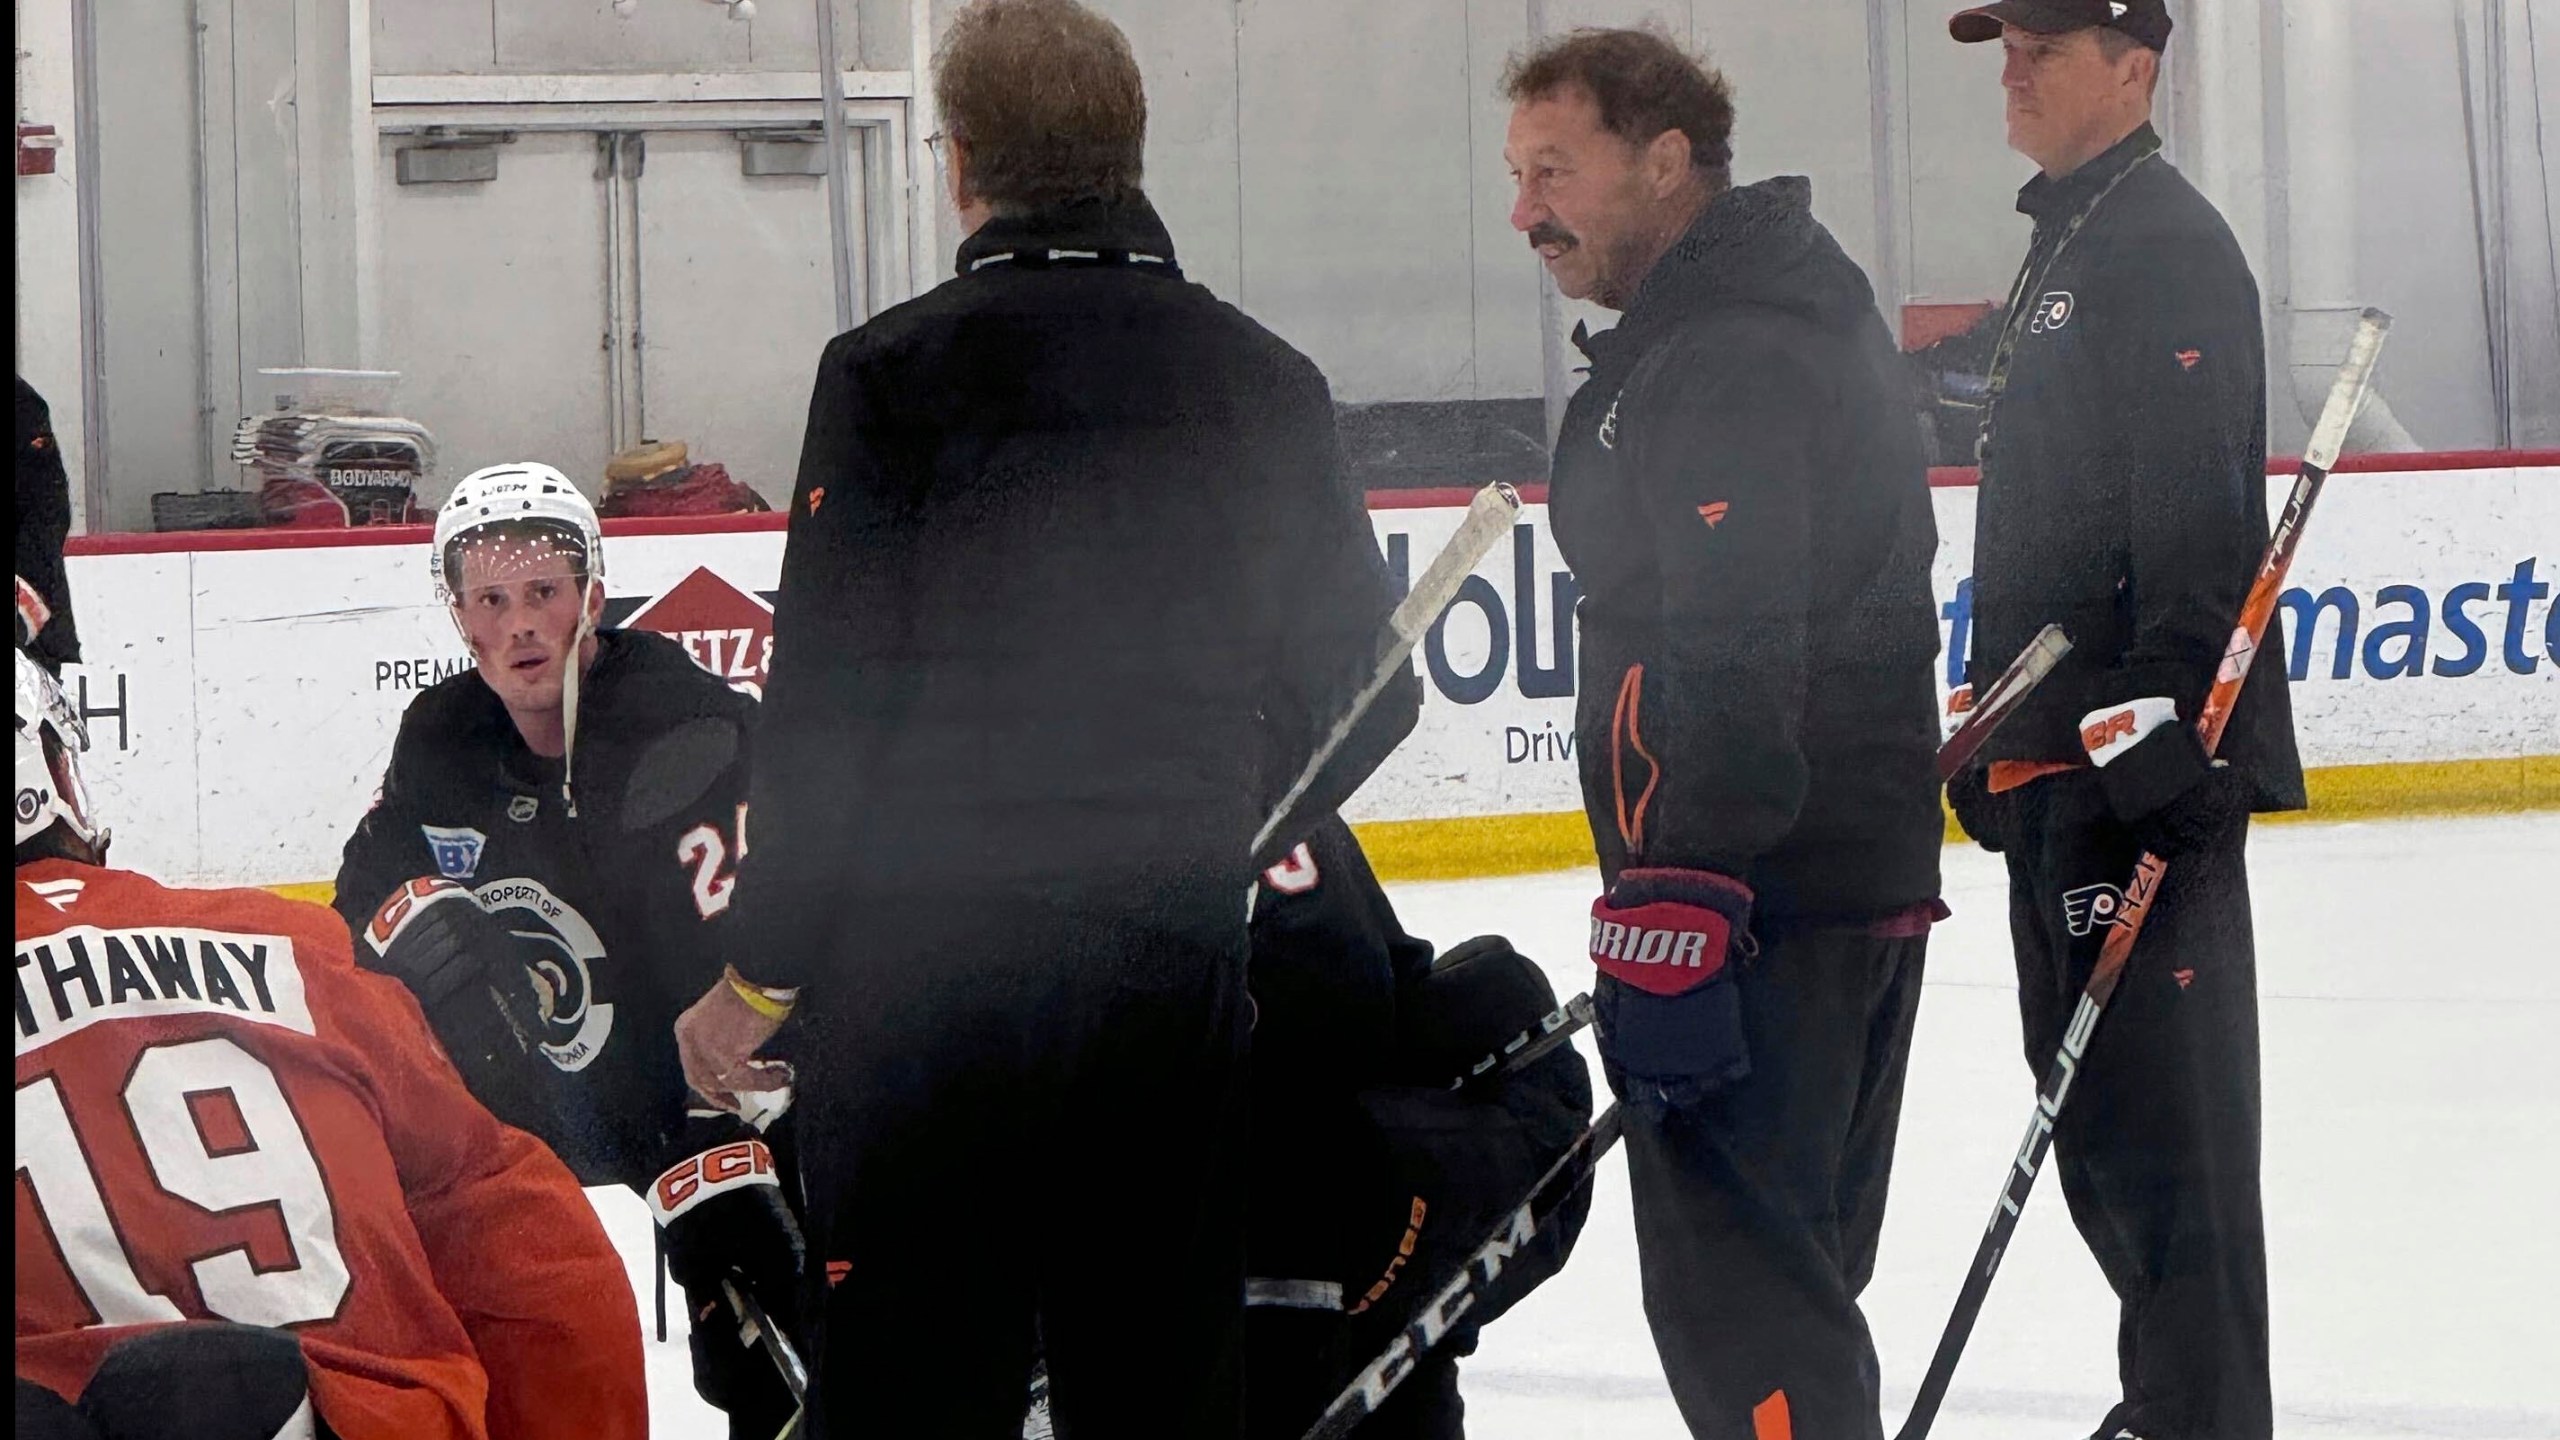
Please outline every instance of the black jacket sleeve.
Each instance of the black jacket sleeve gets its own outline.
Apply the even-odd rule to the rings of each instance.
[[[68,479],[44,399],[20,376],[17,381],[17,434],[15,574],[38,592],[51,616],[27,647],[29,655],[53,669],[79,660],[80,654],[62,556],[71,518]]]
[[[1264,600],[1262,644],[1270,660],[1272,683],[1265,716],[1272,741],[1264,809],[1277,803],[1378,668],[1388,617],[1398,602],[1361,495],[1351,484],[1341,454],[1329,386],[1306,364],[1272,437],[1272,494],[1316,496],[1303,511],[1270,516],[1251,555],[1259,563],[1253,592]],[[1258,869],[1275,864],[1347,800],[1415,726],[1421,701],[1419,677],[1409,663],[1398,669],[1253,860]]]
[[[774,645],[757,726],[758,762],[748,783],[755,838],[740,868],[735,919],[725,939],[726,962],[758,985],[796,988],[808,974],[835,918],[812,899],[838,888],[843,856],[851,850],[855,814],[836,799],[842,792],[795,783],[795,778],[828,774],[860,759],[845,755],[829,701],[840,681],[850,638],[851,608],[837,593],[841,577],[855,572],[862,534],[883,507],[894,505],[883,464],[868,438],[876,429],[860,373],[860,331],[831,342],[818,367],[775,603]]]
[[[2124,399],[2107,424],[2107,456],[2122,472],[2120,533],[2127,538],[2122,603],[2128,610],[2130,642],[2115,665],[2093,676],[2084,710],[2151,695],[2174,698],[2181,723],[2192,724],[2216,672],[2265,543],[2264,360],[2256,290],[2238,256],[2216,256],[2192,243],[2105,268],[2123,291],[2083,310],[2107,391]]]
[[[1720,325],[1664,347],[1628,389],[1629,455],[1659,578],[1658,627],[1641,666],[1620,677],[1609,740],[1619,795],[1614,817],[1639,863],[1741,874],[1792,828],[1807,792],[1809,769],[1799,733],[1808,685],[1812,491],[1819,483],[1819,417],[1836,411],[1827,382],[1779,336],[1736,338]]]
[[[635,880],[655,893],[638,898],[660,916],[649,951],[657,971],[652,980],[667,999],[667,1013],[677,1013],[717,982],[728,957],[728,932],[736,922],[736,893],[749,826],[754,704],[720,685],[700,710],[653,736],[638,752],[617,811],[622,827],[635,841]],[[714,1147],[756,1137],[755,1127],[733,1115],[711,1109],[678,1086],[674,1112],[662,1117],[658,1145],[632,1183],[643,1191],[673,1166]],[[682,892],[681,903],[665,904],[666,891]]]

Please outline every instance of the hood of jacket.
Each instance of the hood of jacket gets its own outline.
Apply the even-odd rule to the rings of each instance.
[[[1727,307],[1747,305],[1785,310],[1828,330],[1851,331],[1874,313],[1874,294],[1867,278],[1810,210],[1811,182],[1803,176],[1781,176],[1728,190],[1711,200],[1641,283],[1619,329],[1641,333],[1656,326],[1692,320]]]

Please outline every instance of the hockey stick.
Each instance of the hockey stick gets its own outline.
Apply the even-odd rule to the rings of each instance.
[[[1341,1440],[1385,1402],[1388,1396],[1449,1333],[1500,1276],[1507,1261],[1535,1239],[1575,1190],[1590,1179],[1599,1161],[1621,1138],[1620,1111],[1613,1103],[1566,1149],[1483,1243],[1469,1257],[1459,1273],[1417,1311],[1382,1352],[1331,1403],[1305,1435],[1304,1440]]]
[[[2032,639],[1983,696],[1976,700],[1962,723],[1937,752],[1936,771],[1941,783],[1950,780],[1965,767],[1997,728],[2073,648],[2070,640],[2058,625],[2047,625]]]
[[[2053,1138],[2054,1127],[2091,1038],[2122,976],[2167,869],[2161,856],[2143,853],[2038,1096],[2037,1105],[1935,1354],[1896,1440],[1925,1440]],[[2372,372],[2391,322],[2387,313],[2367,308],[2322,411],[2288,501],[2266,549],[2195,727],[2208,755],[2215,752],[2278,599],[2307,519],[2350,426],[2369,391]]]
[[[1580,993],[1496,1050],[1484,1056],[1448,1086],[1455,1092],[1513,1075],[1569,1041],[1572,1035],[1594,1022],[1593,1003],[1589,995]]]
[[[1414,583],[1388,618],[1383,647],[1371,676],[1339,717],[1254,837],[1250,852],[1258,856],[1379,695],[1395,680],[1415,647],[1497,540],[1509,533],[1522,503],[1518,492],[1507,483],[1488,484],[1476,494],[1455,534]]]
[[[738,1322],[742,1343],[762,1347],[771,1360],[798,1408],[777,1434],[776,1440],[788,1440],[797,1433],[806,1410],[807,1371],[796,1349],[753,1296],[742,1291],[732,1279],[722,1279],[722,1290]]]

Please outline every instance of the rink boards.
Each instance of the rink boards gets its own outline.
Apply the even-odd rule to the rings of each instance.
[[[458,635],[428,590],[424,530],[102,537],[76,541],[68,564],[87,663],[64,673],[92,728],[90,781],[125,864],[198,883],[286,884],[327,879],[345,836],[373,797],[403,710],[419,690],[467,664]],[[2346,811],[2560,805],[2560,453],[2370,458],[2343,469],[2322,500],[2284,598],[2295,709],[2317,808]],[[1419,727],[1349,807],[1386,872],[1412,874],[1547,868],[1586,854],[1572,748],[1575,586],[1549,533],[1544,503],[1529,505],[1509,544],[1496,546],[1416,653],[1426,695]],[[706,666],[744,686],[759,682],[771,643],[771,599],[784,543],[778,516],[614,523],[608,530],[608,620],[671,633]],[[1974,493],[1962,472],[1941,472],[1932,491],[1941,539],[1933,575],[1941,621],[1940,688],[1953,684],[1968,635]],[[1378,542],[1399,577],[1416,573],[1457,526],[1463,492],[1409,492],[1372,497]],[[2271,511],[2290,481],[2270,479]]]

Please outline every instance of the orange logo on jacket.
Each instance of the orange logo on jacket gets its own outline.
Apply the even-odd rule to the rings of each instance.
[[[2200,362],[2202,353],[2200,349],[2189,348],[2175,352],[2175,357],[2184,370],[2192,371]]]
[[[1729,501],[1717,501],[1697,506],[1698,512],[1710,529],[1715,528],[1728,514],[1730,507]]]
[[[817,511],[822,503],[826,493],[825,486],[813,487],[809,493],[807,504],[807,513],[813,516]]]

